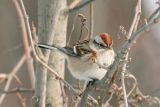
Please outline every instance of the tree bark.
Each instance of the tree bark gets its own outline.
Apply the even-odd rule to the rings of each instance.
[[[65,46],[66,40],[67,23],[68,17],[64,12],[67,6],[66,0],[38,0],[38,31],[39,41],[47,44],[53,44],[57,46]],[[36,74],[37,79],[36,86],[36,97],[38,97],[38,103],[36,103],[36,107],[60,107],[64,106],[63,88],[63,84],[61,84],[59,80],[55,78],[54,74],[47,72],[47,69],[46,69],[40,65],[37,65]],[[45,51],[44,53],[46,62],[48,62],[49,66],[51,67],[61,75],[61,77],[64,77],[64,58],[60,53],[56,52]]]

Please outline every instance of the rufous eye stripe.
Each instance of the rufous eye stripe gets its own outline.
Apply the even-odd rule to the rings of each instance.
[[[112,38],[109,34],[105,33],[101,33],[103,34],[100,34],[100,36],[105,44],[107,44],[107,46],[111,46],[112,44]]]

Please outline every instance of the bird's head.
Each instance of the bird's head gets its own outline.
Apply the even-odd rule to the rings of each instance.
[[[90,45],[91,49],[95,50],[93,51],[98,51],[102,49],[111,49],[112,47],[113,42],[112,38],[109,34],[105,33],[103,33],[101,34],[96,36],[90,41]]]

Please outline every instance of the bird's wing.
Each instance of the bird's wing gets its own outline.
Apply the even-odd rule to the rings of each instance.
[[[89,45],[89,41],[85,41],[78,43],[75,45],[73,47],[74,51],[73,49],[74,53],[75,53],[80,56],[82,56],[86,54],[90,54],[92,51],[92,50]]]

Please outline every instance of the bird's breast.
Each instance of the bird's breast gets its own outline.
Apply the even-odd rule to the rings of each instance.
[[[113,62],[115,58],[115,54],[113,50],[109,50],[105,51],[101,51],[97,53],[97,63],[102,66],[109,67]]]

